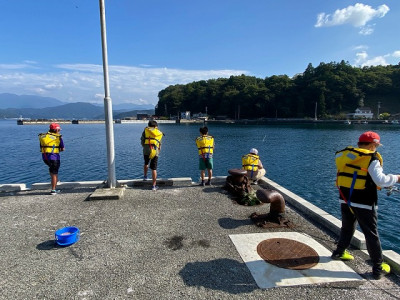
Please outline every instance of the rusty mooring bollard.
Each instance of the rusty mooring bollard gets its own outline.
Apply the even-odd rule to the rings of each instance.
[[[246,175],[247,175],[247,171],[246,170],[238,169],[232,169],[228,170],[228,172],[232,177],[232,180],[234,184],[239,185],[243,182],[245,174]]]
[[[256,191],[256,195],[259,200],[264,203],[270,203],[270,214],[275,215],[280,215],[285,213],[285,202],[283,197],[280,193],[275,190],[260,189]]]

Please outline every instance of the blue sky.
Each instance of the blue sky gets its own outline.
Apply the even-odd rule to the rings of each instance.
[[[304,71],[310,62],[315,67],[322,63],[346,61],[355,66],[398,64],[400,60],[400,0],[369,1],[273,0],[203,0],[199,1],[181,0],[105,0],[106,13],[110,90],[113,103],[156,104],[158,91],[172,84],[183,84],[195,81],[244,74],[261,78],[284,74],[291,76]],[[51,97],[67,102],[78,102],[103,103],[104,94],[99,7],[99,0],[0,0],[0,93],[30,94]]]

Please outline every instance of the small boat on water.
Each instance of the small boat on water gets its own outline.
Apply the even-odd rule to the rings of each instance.
[[[351,125],[351,121],[350,120],[346,120],[345,122],[344,120],[344,124],[349,125]]]
[[[391,124],[395,125],[399,125],[399,121],[397,120],[393,120],[392,119]]]

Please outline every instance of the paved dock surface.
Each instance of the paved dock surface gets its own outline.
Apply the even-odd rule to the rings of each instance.
[[[155,192],[146,187],[127,187],[121,200],[87,201],[95,188],[64,189],[60,195],[48,195],[48,191],[34,190],[0,194],[0,222],[2,230],[0,253],[0,299],[347,299],[400,299],[399,277],[393,273],[380,281],[372,280],[371,267],[365,254],[359,250],[350,250],[356,256],[355,260],[345,264],[361,276],[363,280],[313,284],[263,289],[259,287],[231,240],[229,235],[274,232],[292,232],[305,233],[330,251],[334,248],[335,236],[309,221],[287,205],[286,216],[296,227],[265,229],[255,226],[249,218],[252,212],[265,213],[269,212],[269,204],[247,207],[236,204],[222,187],[222,183],[211,186],[166,186]],[[57,246],[54,241],[55,230],[66,226],[77,226],[81,232],[80,241],[68,247]]]

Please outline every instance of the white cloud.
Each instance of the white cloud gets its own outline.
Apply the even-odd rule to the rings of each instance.
[[[391,53],[389,53],[372,57],[370,57],[365,49],[369,49],[368,48],[367,46],[360,46],[362,45],[355,47],[352,49],[357,51],[354,65],[363,67],[366,66],[375,66],[380,65],[385,66],[391,64],[397,64],[399,63],[398,59],[400,56],[400,50],[396,50]]]
[[[31,94],[53,97],[66,102],[83,102],[102,103],[104,96],[104,86],[103,69],[102,65],[84,64],[62,64],[52,67],[51,71],[40,69],[40,64],[37,63],[35,72],[31,72],[31,66],[27,64],[16,64],[14,65],[0,65],[0,93]],[[131,103],[156,105],[158,98],[158,92],[170,85],[177,84],[184,84],[195,81],[213,78],[224,78],[234,75],[249,74],[243,70],[188,70],[161,68],[118,66],[110,65],[109,70],[109,78],[111,98],[115,104],[127,102]]]
[[[367,23],[376,18],[381,18],[385,16],[390,10],[388,6],[384,4],[379,6],[375,9],[368,5],[357,3],[353,6],[351,5],[345,8],[336,10],[333,14],[322,13],[318,14],[317,19],[315,26],[316,27],[338,26],[339,25],[349,24],[353,26],[361,29],[359,34],[367,35],[372,34],[374,25],[367,25]]]
[[[8,70],[25,69],[30,67],[30,65],[28,64],[0,64],[0,71],[3,70]]]
[[[23,61],[27,64],[29,64],[36,65],[38,63],[35,61],[27,60]]]
[[[359,46],[355,46],[354,45],[353,50],[359,51],[357,50],[365,50],[369,48],[367,45],[357,45]]]
[[[371,35],[373,33],[374,29],[373,27],[375,24],[373,25],[369,25],[362,27],[361,28],[359,32],[362,35]]]
[[[400,57],[400,51],[396,51],[391,54],[388,54],[377,56],[370,58],[366,51],[363,51],[356,53],[355,66],[359,66],[363,67],[368,66],[376,66],[380,65],[385,66],[391,64],[387,61],[397,57],[396,56],[398,54]]]
[[[77,72],[79,71],[83,72],[96,73],[101,73],[103,72],[103,68],[101,65],[85,64],[62,64],[54,66],[57,68],[75,71]]]
[[[46,90],[42,88],[32,88],[31,91],[32,92],[35,94],[41,95],[45,94]]]
[[[51,83],[53,84],[48,84],[44,85],[45,89],[49,90],[54,89],[59,89],[63,87],[64,86],[60,83]]]
[[[364,66],[377,66],[379,65],[384,66],[388,65],[388,64],[384,56],[378,56],[367,60],[361,65]]]
[[[368,56],[369,55],[365,52],[367,51],[364,51],[356,53],[356,57],[355,62],[356,65],[361,65],[367,60]]]

